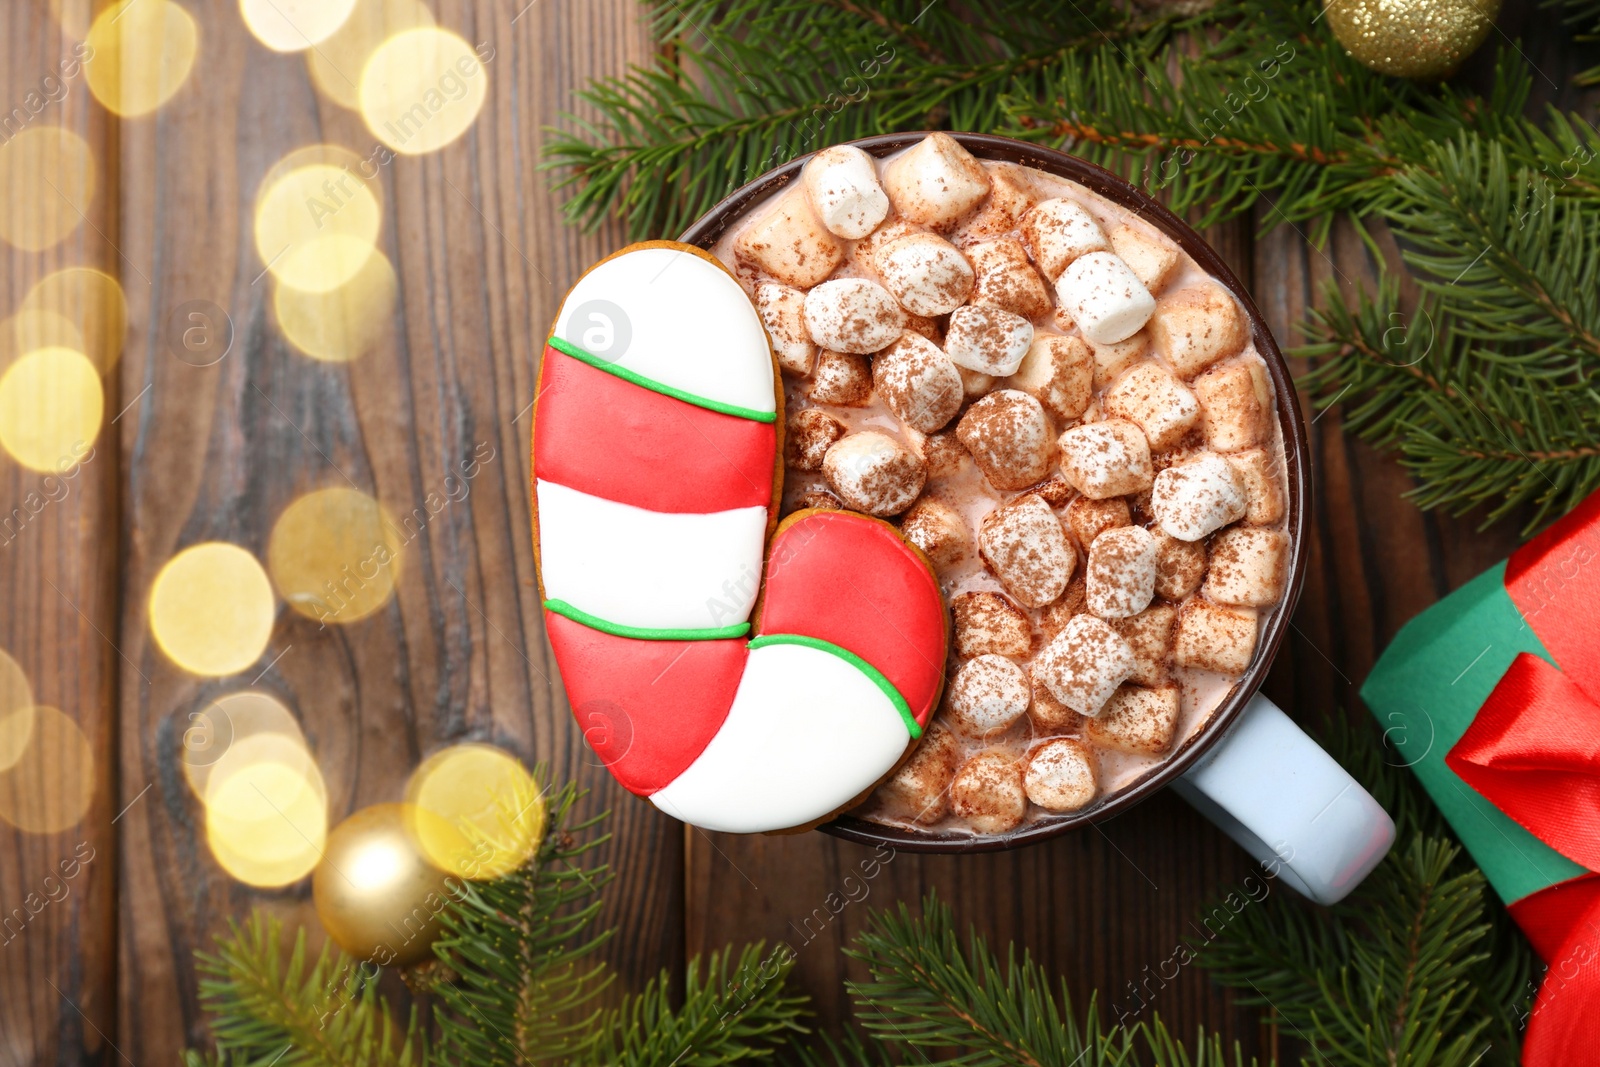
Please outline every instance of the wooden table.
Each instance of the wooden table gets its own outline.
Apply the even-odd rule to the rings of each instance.
[[[318,97],[300,58],[267,53],[242,29],[235,0],[184,0],[202,23],[201,58],[185,89],[155,117],[119,122],[92,103],[80,79],[47,119],[77,130],[97,152],[101,192],[79,232],[48,254],[3,253],[0,304],[8,313],[39,276],[65,265],[95,264],[122,279],[132,308],[126,353],[107,381],[107,424],[73,494],[42,512],[0,555],[0,643],[28,669],[40,701],[65,709],[91,739],[99,782],[90,814],[69,833],[32,837],[0,824],[0,912],[10,913],[76,845],[94,852],[72,889],[0,946],[0,1064],[170,1064],[180,1049],[206,1042],[192,954],[253,907],[316,930],[307,884],[256,892],[225,877],[204,847],[200,813],[177,764],[187,716],[245,679],[202,681],[176,670],[148,640],[144,611],[153,575],[175,551],[203,539],[230,539],[261,554],[273,517],[300,492],[348,480],[407,512],[481,445],[495,453],[466,496],[432,521],[403,569],[398,596],[374,617],[328,630],[283,609],[255,682],[297,709],[328,784],[332,818],[391,799],[423,756],[452,741],[490,740],[593,790],[588,807],[614,809],[605,858],[619,870],[603,919],[621,930],[604,952],[628,989],[727,942],[787,940],[798,951],[797,981],[828,1025],[848,1016],[841,949],[875,907],[935,890],[993,943],[1016,939],[1084,1001],[1095,987],[1114,1001],[1191,936],[1197,904],[1241,883],[1252,867],[1240,851],[1175,797],[1164,795],[1112,822],[1022,852],[957,858],[892,857],[860,901],[831,916],[823,902],[868,852],[824,835],[735,838],[686,829],[614,787],[573,727],[541,627],[529,539],[527,417],[540,343],[563,291],[586,265],[622,242],[615,227],[588,237],[565,225],[538,166],[542,128],[557,122],[587,79],[649,60],[652,46],[633,0],[439,0],[439,22],[495,49],[489,103],[471,134],[443,152],[386,167],[383,248],[396,265],[402,290],[390,341],[351,365],[318,364],[294,352],[277,333],[248,226],[260,177],[288,150],[325,140],[365,151],[374,141],[357,116]],[[1513,523],[1476,533],[1475,523],[1422,514],[1402,498],[1410,483],[1395,464],[1342,435],[1331,415],[1311,419],[1317,498],[1307,587],[1265,691],[1302,719],[1360,709],[1355,690],[1384,644],[1411,615],[1506,554],[1517,542]],[[1370,285],[1375,264],[1346,231],[1319,253],[1284,226],[1253,242],[1250,221],[1212,233],[1286,343],[1325,279]],[[1153,1007],[1184,1036],[1204,1022],[1253,1053],[1275,1053],[1276,1035],[1191,966],[1158,993]],[[72,40],[36,1],[0,4],[0,103],[18,96],[67,51]],[[198,299],[227,310],[235,335],[229,356],[203,369],[174,358],[168,342],[172,309]],[[0,512],[34,488],[37,476],[2,461]],[[1502,20],[1513,34],[1527,11]]]

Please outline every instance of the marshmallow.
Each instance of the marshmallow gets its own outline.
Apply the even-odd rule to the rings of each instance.
[[[1163,297],[1150,319],[1149,330],[1157,352],[1169,362],[1181,377],[1191,378],[1219,360],[1232,356],[1242,349],[1247,339],[1247,325],[1242,311],[1232,296],[1214,283],[1178,290]]]
[[[959,768],[951,785],[951,812],[966,820],[978,833],[997,834],[1008,832],[1020,824],[1026,815],[1027,799],[1023,785],[1023,764],[1007,753],[997,749],[988,749],[970,758]]]
[[[1207,598],[1218,603],[1236,606],[1263,607],[1276,603],[1281,596],[1287,580],[1289,558],[1289,537],[1281,530],[1250,527],[1233,527],[1218,534],[1211,542],[1209,567],[1203,593]]]
[[[939,723],[932,723],[912,754],[879,788],[875,795],[898,813],[924,824],[936,823],[944,817],[948,809],[947,789],[961,760],[959,743],[953,734]]]
[[[981,523],[978,548],[983,559],[1009,593],[1024,607],[1040,607],[1057,599],[1064,590],[1077,562],[1076,554],[1053,511],[1038,497],[1030,494],[1015,499],[990,512]]]
[[[1174,738],[1180,709],[1180,689],[1175,685],[1166,685],[1156,688],[1122,687],[1109,700],[1103,713],[1086,724],[1084,736],[1097,745],[1117,751],[1138,755],[1155,756],[1165,753],[1170,747]]]
[[[804,509],[835,510],[843,510],[843,504],[836,495],[821,487],[812,487],[801,494],[798,501],[799,508]]]
[[[1081,417],[1092,399],[1093,357],[1087,343],[1080,338],[1056,334],[1036,333],[1026,354],[1007,384],[1034,396],[1052,416],[1064,422]]]
[[[1003,389],[993,392],[971,405],[958,423],[957,435],[992,485],[1000,490],[1021,489],[1042,481],[1048,475],[1051,456],[1050,428],[1042,407],[1034,398],[1018,390]]]
[[[1057,700],[1039,676],[1035,674],[1031,679],[1031,701],[1028,711],[1030,722],[1037,733],[1075,732],[1082,727],[1083,717]]]
[[[873,386],[872,373],[867,358],[859,354],[823,350],[819,353],[808,394],[815,402],[854,407],[864,406],[871,400]]]
[[[1147,361],[1129,368],[1106,393],[1103,399],[1105,413],[1137,423],[1144,432],[1152,451],[1166,449],[1176,444],[1193,428],[1200,416],[1200,406],[1194,393],[1167,370],[1155,362]]]
[[[883,221],[888,212],[889,200],[879,183],[873,158],[855,146],[841,145],[824,149],[816,153],[804,167],[803,182],[817,213],[829,231],[845,239],[859,239],[867,236]]]
[[[1056,637],[1047,644],[1036,661],[1035,668],[1055,697],[1069,708],[1089,717],[1098,716],[1104,704],[1129,675],[1136,665],[1133,653],[1126,641],[1105,622],[1091,615],[1081,614],[1073,617]]]
[[[1029,260],[1022,244],[1013,237],[973,245],[966,251],[976,275],[971,297],[971,303],[994,306],[1029,320],[1040,319],[1053,308],[1050,291]]]
[[[1132,518],[1126,502],[1120,496],[1097,501],[1088,497],[1078,496],[1066,508],[1065,519],[1067,527],[1071,530],[1078,545],[1085,548],[1091,545],[1100,534],[1112,529],[1132,525]]]
[[[1170,655],[1178,609],[1172,605],[1156,604],[1137,614],[1123,618],[1107,620],[1129,645],[1135,656],[1135,666],[1129,677],[1130,682],[1145,686],[1157,686],[1165,682],[1167,677],[1167,660]]]
[[[1040,807],[1050,811],[1063,812],[1079,810],[1094,800],[1098,787],[1094,756],[1090,749],[1076,741],[1066,738],[1057,738],[1046,742],[1031,753],[1024,776],[1024,787],[1028,799]]]
[[[1108,343],[1122,341],[1136,333],[1146,325],[1156,307],[1155,299],[1122,260],[1112,253],[1100,251],[1088,253],[1074,260],[1057,280],[1056,291],[1059,304],[1072,318],[1081,334],[1090,341]]]
[[[1146,234],[1127,222],[1114,228],[1109,235],[1111,248],[1129,267],[1151,294],[1160,291],[1170,278],[1180,256],[1178,248],[1169,240]]]
[[[856,243],[850,253],[853,264],[864,273],[870,274],[874,270],[873,261],[877,251],[886,245],[902,237],[923,232],[921,229],[902,219],[895,219],[884,223],[864,238]]]
[[[906,318],[906,329],[920,335],[942,347],[944,336],[944,331],[939,319],[907,313]]]
[[[975,591],[958,594],[950,600],[955,651],[962,656],[992,654],[1020,657],[1028,655],[1031,649],[1031,629],[1027,615],[1003,594],[989,591]]]
[[[823,463],[823,472],[830,486],[846,505],[855,510],[880,517],[897,514],[910,506],[922,489],[926,472],[920,458],[891,437],[874,431],[862,431],[844,437],[829,448]]]
[[[879,248],[873,258],[874,267],[886,287],[907,311],[924,316],[935,316],[949,313],[964,304],[972,291],[975,279],[974,268],[954,245],[932,233],[914,233],[892,241]]]
[[[1154,476],[1148,445],[1142,431],[1133,423],[1117,419],[1106,419],[1099,422],[1076,426],[1061,434],[1059,440],[1061,470],[1067,481],[1082,494],[1094,500],[1135,493],[1149,487]]]
[[[1157,543],[1154,535],[1139,526],[1125,526],[1104,532],[1089,547],[1085,573],[1087,606],[1093,614],[1105,619],[1125,618],[1143,612],[1153,598],[1156,573]]]
[[[950,229],[989,193],[989,177],[981,163],[947,133],[933,133],[888,165],[884,184],[893,206],[906,219],[941,231]]]
[[[1264,449],[1257,448],[1229,455],[1225,457],[1239,475],[1245,486],[1248,504],[1245,520],[1251,524],[1268,525],[1278,522],[1283,516],[1285,506],[1284,495],[1276,471],[1276,463]]]
[[[952,428],[927,435],[913,434],[917,439],[917,451],[924,461],[929,479],[951,477],[966,469],[971,462],[971,457]]]
[[[904,424],[924,433],[940,430],[955,416],[964,398],[963,384],[956,367],[937,346],[920,335],[907,331],[872,360],[872,384],[877,393]]]
[[[741,232],[735,242],[735,259],[741,264],[752,265],[786,285],[805,290],[823,281],[842,261],[844,253],[839,243],[816,217],[802,188],[797,187],[780,196],[773,206]]]
[[[1214,604],[1200,598],[1191,598],[1180,608],[1173,654],[1174,664],[1238,676],[1248,668],[1254,652],[1257,635],[1257,613],[1251,608],[1235,608]]]
[[[953,724],[964,733],[979,737],[988,737],[1006,729],[1023,716],[1030,702],[1030,686],[1027,674],[1010,660],[998,655],[987,654],[970,659],[960,667],[950,685],[948,704]]]
[[[1028,487],[1029,491],[1041,497],[1045,502],[1053,507],[1065,506],[1075,493],[1063,479],[1053,476],[1033,486]]]
[[[999,163],[989,166],[990,193],[986,202],[957,232],[955,240],[962,247],[1004,235],[1015,230],[1021,217],[1036,203],[1039,197],[1026,170],[1013,164]]]
[[[1187,463],[1210,451],[1192,434],[1176,446],[1159,452],[1152,452],[1152,465],[1157,474],[1167,469]]]
[[[1197,541],[1244,516],[1247,504],[1243,482],[1224,458],[1214,453],[1206,452],[1195,459],[1163,471],[1155,477],[1152,495],[1152,507],[1161,531],[1181,540]]]
[[[803,314],[812,340],[822,348],[845,353],[864,354],[878,351],[900,336],[904,323],[904,315],[890,293],[875,282],[858,278],[844,278],[824,282],[807,292]]]
[[[1106,251],[1110,246],[1105,234],[1094,216],[1074,199],[1057,198],[1043,201],[1032,208],[1021,220],[1021,233],[1031,257],[1045,276],[1052,281],[1058,279],[1070,264],[1085,254]]]
[[[1073,617],[1086,612],[1086,585],[1081,571],[1074,574],[1060,598],[1045,607],[1040,614],[1039,627],[1042,640],[1047,643],[1062,631]]]
[[[1183,540],[1158,532],[1157,573],[1155,589],[1157,595],[1167,600],[1180,601],[1198,589],[1207,571],[1207,553],[1203,542]]]
[[[1141,331],[1128,338],[1114,343],[1102,344],[1089,340],[1089,344],[1094,357],[1094,370],[1093,389],[1103,390],[1128,368],[1146,357],[1150,348],[1150,339],[1147,331]]]
[[[961,563],[969,557],[973,547],[971,534],[959,512],[944,501],[934,497],[924,496],[914,503],[901,522],[901,533],[905,540],[923,552],[937,568],[946,569]]]
[[[822,469],[824,456],[832,445],[847,433],[843,423],[819,409],[809,408],[794,412],[787,421],[787,431],[784,444],[787,465],[803,471],[818,471]]]
[[[963,384],[964,397],[970,400],[980,398],[992,390],[996,380],[994,376],[974,371],[958,365],[957,370]]]
[[[1198,401],[1200,418],[1210,447],[1217,452],[1234,452],[1260,444],[1270,434],[1272,394],[1264,365],[1256,360],[1245,364],[1236,363],[1211,369],[1194,379],[1194,391]]]
[[[945,350],[952,361],[973,371],[999,376],[1015,373],[1033,340],[1033,327],[1027,320],[1004,310],[984,305],[959,307],[950,316],[945,342]]]
[[[811,373],[813,359],[817,353],[804,321],[805,294],[797,289],[774,283],[763,283],[756,288],[756,301],[759,313],[770,339],[781,370],[792,375],[803,377]]]

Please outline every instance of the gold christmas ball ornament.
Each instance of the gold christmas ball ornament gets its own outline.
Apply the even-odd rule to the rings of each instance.
[[[1325,0],[1324,14],[1335,37],[1350,55],[1366,66],[1381,73],[1414,79],[1436,79],[1450,75],[1484,42],[1500,9],[1500,0]]]
[[[409,826],[415,821],[405,804],[378,804],[353,813],[328,834],[324,854],[313,874],[313,895],[316,912],[329,935],[351,956],[383,966],[407,966],[433,959],[432,946],[441,931],[440,916],[449,900],[445,873],[426,859]]]

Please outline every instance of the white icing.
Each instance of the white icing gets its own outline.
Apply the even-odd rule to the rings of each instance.
[[[747,620],[759,588],[768,515],[767,508],[756,506],[705,514],[660,513],[600,498],[540,479],[537,484],[540,560],[545,594],[612,623],[651,628],[707,628],[728,626]]]
[[[829,652],[802,645],[779,644],[752,650],[726,721],[693,764],[650,799],[665,813],[708,830],[747,833],[798,827],[832,814],[879,781],[898,761],[910,739],[903,719],[884,692],[856,666]]]
[[[643,248],[609,259],[584,276],[569,293],[558,316],[554,335],[616,366],[702,398],[761,412],[776,411],[772,356],[761,319],[738,283],[719,267],[690,253],[669,248]]]

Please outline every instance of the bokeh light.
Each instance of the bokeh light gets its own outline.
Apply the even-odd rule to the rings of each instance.
[[[464,39],[446,30],[426,27],[403,31],[386,40],[372,55],[362,73],[359,96],[360,110],[371,132],[398,154],[414,155],[435,151],[458,139],[474,123],[487,97],[488,75],[476,53]]]
[[[298,613],[323,622],[350,623],[374,613],[391,598],[400,564],[400,532],[375,498],[351,488],[335,487],[306,493],[283,510],[274,526],[268,548],[268,567],[280,595]]]
[[[205,797],[211,773],[234,744],[259,734],[280,734],[304,746],[304,737],[298,722],[291,711],[275,697],[259,691],[245,691],[225,695],[215,700],[199,711],[191,713],[183,731],[180,761],[187,780],[198,797]]]
[[[52,347],[31,352],[14,361],[0,378],[0,445],[25,467],[42,472],[62,472],[77,464],[99,433],[104,401],[100,375],[84,354],[66,348]]]
[[[21,666],[5,650],[0,650],[0,773],[8,770],[16,764],[27,749],[34,732],[35,713],[31,685]]]
[[[350,110],[359,110],[360,78],[370,57],[385,40],[402,31],[435,26],[435,19],[427,6],[419,0],[358,0],[354,9],[339,29],[317,47],[306,53],[308,68],[314,83],[332,101]]]
[[[90,28],[86,42],[93,48],[93,60],[83,66],[90,91],[102,105],[117,115],[130,118],[150,114],[171,98],[185,83],[194,65],[200,39],[195,20],[173,0],[120,0],[101,11]]]
[[[341,27],[355,6],[355,0],[239,0],[240,12],[249,31],[266,47],[277,52],[296,52],[311,48],[324,41]]]
[[[429,859],[446,872],[466,879],[483,880],[502,876],[526,863],[536,850],[545,831],[546,811],[542,793],[535,778],[513,756],[493,746],[470,743],[447,748],[423,762],[408,781],[405,800],[417,809],[412,831]]]
[[[279,282],[307,292],[326,292],[350,282],[373,256],[381,224],[381,206],[373,186],[361,179],[354,154],[325,145],[295,152],[273,168],[264,180],[257,200],[254,227],[258,256]]]
[[[128,330],[128,307],[123,289],[115,279],[100,270],[84,267],[72,267],[47,275],[34,286],[23,300],[19,314],[29,312],[49,313],[63,318],[72,325],[77,342],[62,345],[84,353],[103,375],[116,364],[123,350]]]
[[[268,731],[238,740],[221,756],[209,775],[205,795],[207,841],[218,863],[235,879],[256,887],[275,887],[290,884],[309,874],[321,857],[327,834],[327,794],[325,782],[313,758],[299,739]]]
[[[31,738],[15,764],[0,774],[0,817],[22,831],[37,834],[57,833],[75,827],[89,810],[96,786],[94,753],[86,735],[72,719],[57,709],[39,705],[33,709]]]
[[[96,192],[95,158],[88,144],[76,133],[58,126],[33,126],[25,128],[0,146],[0,240],[30,253],[45,250],[62,242],[82,225]]]
[[[355,276],[343,285],[325,292],[310,292],[282,284],[275,286],[274,307],[280,330],[292,345],[305,354],[321,361],[338,362],[353,361],[376,347],[389,329],[398,297],[398,280],[388,257],[375,249]]]
[[[91,24],[92,4],[91,0],[49,0],[49,10],[70,39],[81,40],[87,35]]]
[[[276,610],[270,582],[257,559],[241,547],[225,542],[207,542],[185,549],[165,564],[152,585],[148,607],[150,630],[158,646],[177,665],[197,675],[218,677],[238,673],[258,661],[270,638]]]
[[[25,308],[0,323],[0,370],[7,368],[23,355],[46,348],[58,347],[83,352],[82,334],[68,319],[52,311]]]

